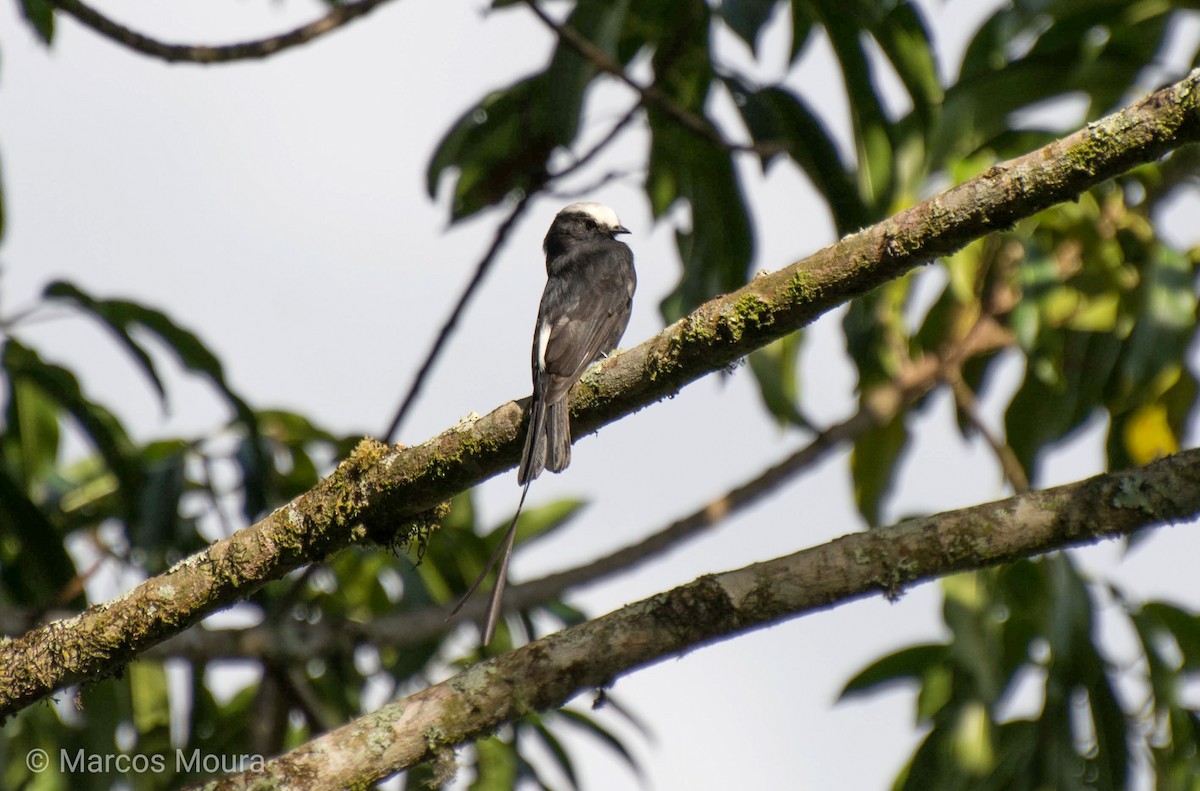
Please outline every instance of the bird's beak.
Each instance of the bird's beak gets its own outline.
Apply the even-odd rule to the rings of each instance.
[[[626,234],[630,234],[631,232],[623,226],[619,225],[612,230],[612,235]]]

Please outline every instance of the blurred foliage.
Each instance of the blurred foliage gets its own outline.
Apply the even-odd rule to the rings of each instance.
[[[133,301],[96,298],[71,283],[54,282],[45,289],[42,305],[11,320],[2,320],[3,432],[0,436],[0,601],[32,627],[44,614],[88,606],[87,583],[96,577],[146,578],[313,487],[334,462],[348,454],[360,437],[334,435],[294,412],[253,408],[227,384],[220,363],[197,336],[158,311]],[[213,683],[229,662],[179,657],[186,674],[186,703],[171,697],[164,663],[139,661],[121,678],[83,687],[50,706],[32,706],[0,731],[0,787],[18,789],[107,789],[124,782],[132,789],[173,788],[214,774],[196,756],[227,757],[217,772],[249,767],[250,755],[274,755],[363,712],[363,692],[372,684],[395,689],[427,685],[431,673],[446,666],[441,637],[378,645],[361,636],[359,625],[458,599],[482,568],[508,521],[480,535],[468,492],[460,495],[419,563],[384,550],[352,549],[259,591],[240,607],[243,613],[280,632],[322,622],[347,635],[344,642],[315,651],[304,661],[259,657],[260,677],[231,695],[229,683]],[[55,308],[57,318],[99,322],[166,408],[170,392],[158,357],[171,354],[182,369],[206,379],[233,417],[210,435],[135,442],[115,412],[90,397],[76,375],[23,341],[21,327]],[[545,723],[563,721],[583,728],[628,760],[625,745],[586,714],[565,711],[555,717],[533,716],[516,724],[513,733],[548,748],[566,775],[574,776],[571,760]],[[526,510],[516,540],[528,543],[569,522],[585,503],[566,499]],[[537,777],[517,738],[480,748],[480,774],[494,773],[496,761],[513,761],[519,776]],[[532,610],[504,623],[490,653],[535,635]],[[580,622],[584,615],[558,601],[536,609],[550,625]],[[35,747],[57,757],[46,771],[31,773],[24,758]],[[128,760],[99,768],[78,764],[92,756],[123,756]]]
[[[862,695],[893,684],[917,685],[916,720],[928,732],[894,786],[902,791],[933,789],[1118,789],[1130,787],[1132,763],[1149,757],[1159,789],[1195,790],[1200,773],[1196,711],[1187,705],[1182,692],[1186,678],[1200,667],[1200,617],[1167,603],[1131,604],[1113,587],[1106,592],[1117,606],[1112,616],[1129,620],[1144,652],[1146,676],[1138,685],[1128,684],[1128,670],[1107,659],[1095,643],[1100,624],[1097,601],[1105,592],[1085,582],[1066,554],[1037,561],[1021,561],[998,570],[953,576],[942,581],[945,598],[943,615],[952,637],[947,643],[912,646],[880,659],[849,681],[842,696]],[[1014,708],[1035,714],[1012,714]]]
[[[580,0],[561,18],[595,50],[588,56],[558,39],[543,69],[479,98],[450,126],[427,166],[426,190],[446,197],[455,223],[512,198],[554,186],[554,158],[582,152],[583,133],[599,128],[588,96],[612,65],[630,69],[647,89],[638,118],[647,137],[642,186],[653,217],[673,226],[681,267],[678,284],[660,307],[667,321],[745,282],[755,261],[758,224],[744,185],[751,169],[793,168],[823,197],[835,233],[851,233],[1119,106],[1145,90],[1167,56],[1169,36],[1200,4],[1129,0],[1014,0],[989,13],[952,64],[928,19],[934,4],[889,0],[693,0],[646,2]],[[1158,212],[1200,167],[1194,146],[1129,174],[881,288],[848,306],[842,327],[863,400],[925,357],[950,351],[984,318],[1011,332],[1011,349],[962,364],[955,426],[968,439],[986,431],[961,395],[991,395],[1004,360],[1024,364],[995,433],[1014,488],[1038,479],[1043,457],[1086,425],[1104,425],[1109,469],[1145,463],[1179,448],[1196,413],[1198,385],[1186,352],[1196,344],[1198,251],[1175,247],[1157,227]],[[910,647],[879,660],[848,682],[845,695],[861,695],[900,681],[917,688],[917,723],[928,732],[896,782],[896,789],[1124,789],[1133,786],[1132,766],[1147,765],[1159,789],[1200,790],[1200,720],[1180,691],[1200,664],[1200,618],[1176,604],[1131,601],[1115,586],[1085,579],[1065,555],[944,580],[946,643]],[[0,602],[29,616],[90,604],[84,584],[100,567],[144,577],[307,489],[357,438],[334,436],[299,414],[253,408],[229,387],[217,357],[165,313],[127,300],[100,299],[62,281],[48,286],[44,298],[108,332],[165,406],[169,393],[153,348],[166,349],[184,370],[206,379],[232,417],[212,435],[135,442],[118,414],[90,397],[75,373],[23,338],[21,317],[3,317],[3,434],[0,446]],[[368,682],[401,689],[418,685],[449,661],[441,638],[405,644],[353,644],[302,664],[261,661],[259,679],[227,699],[216,698],[209,671],[224,663],[187,662],[189,701],[170,700],[163,666],[139,662],[123,678],[82,689],[77,700],[27,709],[0,734],[3,788],[62,788],[69,782],[51,772],[30,776],[22,757],[31,748],[149,756],[177,746],[211,755],[276,752],[358,714]],[[270,626],[325,619],[353,625],[455,599],[481,569],[502,530],[481,531],[466,493],[458,498],[420,565],[381,551],[351,550],[257,593],[245,606]],[[577,778],[558,731],[577,726],[633,764],[625,746],[589,716],[566,711],[531,716],[474,748],[475,788],[548,787],[523,747],[535,743],[572,787]],[[893,491],[928,397],[856,440],[849,464],[857,506],[868,526],[890,519]],[[782,424],[807,430],[797,363],[806,336],[798,332],[750,356],[766,410]],[[806,57],[819,50],[831,53],[841,74],[850,123],[846,140],[834,111],[816,105],[797,76]],[[506,620],[490,652],[585,615],[556,602]],[[1096,614],[1104,602],[1136,635],[1141,653],[1133,671],[1110,661]],[[530,541],[566,523],[582,505],[563,501],[527,511],[517,540]],[[56,11],[44,0],[20,0],[36,35],[51,43]],[[784,63],[784,73],[765,84],[736,68],[734,50],[762,65]],[[120,777],[133,788],[172,786],[195,777],[133,773]],[[409,785],[440,778],[440,766],[411,771]],[[104,789],[119,778],[112,771],[85,777]],[[81,440],[88,452],[66,454],[68,436]],[[521,2],[496,0],[494,7],[527,13]],[[170,726],[182,710],[182,735]]]

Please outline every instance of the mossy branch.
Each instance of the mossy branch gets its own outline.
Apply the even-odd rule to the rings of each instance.
[[[205,789],[281,788],[326,789],[364,787],[534,711],[560,707],[579,692],[608,686],[622,675],[704,644],[874,593],[894,597],[914,583],[958,571],[981,568],[1051,550],[1127,534],[1155,523],[1193,518],[1200,513],[1200,450],[1192,450],[1139,469],[1098,476],[1082,482],[846,536],[795,554],[697,580],[472,666],[455,676],[314,739],[255,770],[210,783]]]
[[[1042,149],[1005,163],[779,271],[759,276],[739,291],[716,298],[636,348],[608,359],[572,392],[573,429],[577,435],[590,432],[678,391],[685,385],[810,322],[824,312],[990,232],[1008,226],[1180,146],[1200,139],[1200,70],[1187,78]],[[112,602],[97,605],[68,620],[50,623],[0,645],[0,719],[70,683],[117,674],[134,656],[305,563],[319,560],[367,536],[393,536],[400,525],[412,523],[417,531],[447,499],[513,466],[520,452],[521,406],[511,401],[486,416],[452,428],[418,447],[390,448],[367,441],[319,485],[261,521],[191,557]]]

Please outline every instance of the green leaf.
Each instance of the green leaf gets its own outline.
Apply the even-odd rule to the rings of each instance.
[[[860,393],[878,386],[890,384],[900,373],[908,358],[910,341],[904,314],[914,280],[914,274],[892,281],[851,302],[842,322],[846,340],[847,351],[858,372]]]
[[[1163,48],[1172,10],[1169,4],[1142,2],[1138,3],[1088,4],[1061,5],[1054,16],[1052,25],[1038,36],[1035,43],[1023,60],[1037,62],[1056,62],[1062,65],[1070,64],[1066,73],[1073,86],[1086,92],[1092,101],[1086,117],[1094,118],[1112,110],[1135,86],[1145,64],[1155,59]]]
[[[798,357],[803,338],[803,331],[797,331],[749,354],[750,367],[755,376],[764,403],[769,411],[783,424],[788,424],[810,429],[812,425],[799,411]]]
[[[895,185],[895,145],[873,72],[862,43],[862,27],[857,16],[848,14],[841,4],[832,0],[814,0],[813,5],[817,9],[840,65],[850,106],[858,156],[857,169],[860,191],[866,203],[881,212],[890,206]],[[861,12],[874,11],[872,4],[858,4]],[[869,18],[865,26],[870,28]]]
[[[426,187],[430,196],[435,196],[442,177],[452,170],[456,172],[451,207],[451,222],[457,222],[503,201],[509,194],[534,192],[546,181],[549,157],[558,147],[569,147],[577,134],[586,91],[595,75],[595,66],[564,41],[559,43],[547,69],[488,95],[458,119],[437,146],[427,170]],[[615,57],[629,1],[608,3],[578,3],[566,23],[607,54]]]
[[[723,0],[720,6],[720,15],[733,32],[747,44],[753,53],[758,54],[758,40],[762,29],[776,6],[777,0]]]
[[[676,231],[676,245],[685,269],[678,285],[659,307],[669,322],[674,320],[715,295],[728,292],[745,283],[754,251],[754,238],[748,210],[731,151],[698,132],[683,127],[678,120],[653,106],[648,112],[651,142],[645,189],[656,219],[680,202],[690,209],[690,226]],[[678,107],[709,124],[704,112],[715,76],[709,50],[710,10],[702,0],[660,5],[661,27],[667,38],[656,46],[651,62],[655,75],[655,85]]]
[[[954,662],[957,697],[960,703],[964,699],[981,701],[991,707],[999,698],[1007,680],[1004,674],[1004,655],[998,649],[1002,643],[1000,631],[991,611],[991,575],[984,573],[965,573],[948,576],[941,581],[946,594],[943,609],[943,618],[954,636],[949,649]]]
[[[409,643],[398,649],[380,649],[382,667],[400,683],[413,679],[426,668],[437,657],[442,647],[442,639],[436,636],[425,640]],[[415,568],[412,563],[402,560],[390,566],[400,575],[403,586],[403,596],[399,603],[399,611],[411,612],[420,611],[440,602],[435,601],[425,581],[426,577],[421,571],[430,564],[423,564],[421,569]]]
[[[238,444],[233,458],[241,473],[242,514],[252,523],[269,510],[272,504],[277,498],[275,483],[274,469],[268,461],[271,453],[260,436],[244,437]]]
[[[1025,377],[1005,413],[1006,440],[1032,481],[1036,479],[1038,459],[1046,447],[1062,439],[1079,426],[1102,404],[1105,385],[1116,363],[1120,348],[1120,340],[1110,334],[1059,331],[1050,329],[1038,335],[1039,352],[1028,358]]]
[[[140,746],[147,747],[152,746],[147,741],[157,734],[162,743],[153,746],[163,748],[170,748],[170,710],[165,669],[161,663],[136,662],[128,666],[133,723],[138,733]]]
[[[1143,613],[1171,635],[1179,649],[1182,659],[1182,668],[1190,673],[1200,670],[1200,615],[1163,601],[1146,602],[1142,607]]]
[[[339,444],[342,440],[328,431],[316,425],[307,417],[298,413],[282,410],[258,410],[257,415],[261,434],[273,441],[288,445],[311,443],[322,443]]]
[[[78,694],[78,710],[85,712],[85,727],[71,733],[65,746],[69,752],[81,749],[88,755],[110,755],[119,753],[116,736],[121,723],[130,721],[132,716],[130,701],[129,678],[112,679],[106,683],[82,686]],[[88,791],[113,788],[133,774],[121,773],[113,762],[107,762],[96,772],[70,773],[71,781],[67,785],[74,791],[76,786],[75,777],[83,780],[81,791]]]
[[[1008,127],[1013,113],[1077,91],[1089,97],[1088,120],[1098,117],[1136,90],[1145,64],[1159,58],[1174,10],[1171,3],[1098,2],[1094,3],[1055,3],[1049,12],[1042,3],[1018,3],[1004,6],[986,21],[969,44],[962,63],[958,82],[947,91],[941,132],[935,155],[936,161],[962,155],[995,143]],[[1001,157],[1017,154],[1017,150],[996,146]]]
[[[255,414],[258,431],[262,439],[262,452],[255,458],[246,457],[252,468],[243,471],[251,474],[256,483],[262,483],[262,461],[268,458],[275,459],[269,472],[270,488],[260,490],[264,502],[272,496],[285,501],[298,496],[316,484],[321,476],[321,470],[330,458],[342,458],[349,454],[362,436],[339,437],[318,426],[303,415],[283,410],[259,410]],[[253,449],[246,446],[245,452]]]
[[[1046,565],[1039,561],[1021,560],[1001,567],[996,574],[997,605],[1005,616],[1001,632],[1000,672],[1007,688],[1016,680],[1019,671],[1029,663],[1032,645],[1045,634],[1044,616],[1047,598],[1050,594]]]
[[[846,683],[838,697],[839,701],[857,695],[876,691],[882,687],[904,682],[920,681],[925,675],[948,661],[949,657],[948,647],[944,644],[922,644],[905,648],[880,658],[862,670]]]
[[[1043,561],[1047,567],[1051,584],[1045,636],[1048,641],[1053,660],[1050,672],[1052,681],[1056,676],[1073,685],[1093,672],[1101,663],[1094,644],[1094,613],[1092,599],[1085,582],[1066,554],[1054,554]]]
[[[99,320],[123,346],[150,381],[165,407],[166,403],[166,392],[151,357],[129,332],[138,324],[137,315],[147,310],[130,302],[110,301],[98,301],[83,292],[72,284],[64,281],[54,281],[45,288],[43,296],[47,299],[69,302]]]
[[[1155,399],[1160,394],[1152,389],[1161,383],[1164,370],[1176,371],[1196,328],[1197,298],[1194,289],[1196,269],[1188,257],[1160,243],[1140,266],[1141,274],[1137,286],[1129,296],[1136,317],[1129,338],[1122,347],[1114,384],[1115,411]]]
[[[531,730],[539,739],[545,747],[559,769],[567,779],[569,784],[573,788],[579,788],[578,776],[575,771],[574,764],[568,753],[554,733],[539,720],[531,726]]]
[[[936,722],[943,711],[956,704],[956,697],[962,694],[955,688],[956,674],[952,664],[948,663],[933,667],[923,676],[916,703],[916,722],[921,725]]]
[[[65,603],[55,601],[76,574],[75,567],[62,542],[62,535],[40,508],[27,497],[21,486],[4,471],[0,469],[0,545],[0,579],[3,583],[4,598],[11,596],[27,605],[38,607],[54,604],[80,606],[84,603],[81,593]]]
[[[134,330],[141,330],[154,336],[170,349],[184,368],[207,378],[224,397],[251,433],[256,433],[254,414],[248,405],[227,383],[221,362],[195,334],[183,328],[163,312],[134,302],[123,300],[99,300],[85,293],[72,284],[64,281],[54,281],[45,288],[44,296],[49,299],[65,301],[92,315],[109,329],[127,349],[164,399],[165,395],[162,383],[150,357],[131,335]]]
[[[589,503],[585,500],[564,498],[543,505],[527,507],[522,511],[516,534],[516,542],[523,546],[546,536],[566,525],[577,516],[582,509]],[[511,521],[511,516],[490,531],[485,539],[493,546],[503,537]]]
[[[710,47],[710,36],[713,28],[711,8],[705,0],[676,0],[676,2],[656,4],[657,30],[652,33],[654,46],[651,63],[654,73],[654,84],[677,105],[696,114],[703,114],[711,86],[715,78],[714,64]],[[643,27],[633,33],[647,33]],[[638,4],[644,7],[652,4]]]
[[[786,153],[806,175],[829,203],[838,234],[846,234],[868,225],[874,219],[874,212],[864,202],[851,172],[843,163],[839,151],[825,125],[804,101],[785,87],[767,87],[756,90],[733,78],[726,78],[725,83],[730,91],[752,137],[764,150],[760,156],[764,170],[782,153]]]
[[[55,402],[47,396],[34,383],[9,376],[7,380],[9,393],[6,400],[4,433],[0,435],[0,447],[14,476],[21,480],[26,491],[33,492],[45,484],[57,465],[60,443],[59,411]]]
[[[137,517],[129,534],[130,543],[144,553],[144,566],[153,573],[165,568],[179,558],[201,548],[204,543],[196,531],[193,520],[181,518],[180,504],[186,485],[187,444],[181,441],[161,441],[150,444],[142,451],[140,460],[144,484],[138,493]]]
[[[451,222],[457,222],[501,202],[511,194],[535,192],[546,179],[548,158],[555,148],[570,141],[555,138],[549,123],[540,110],[541,98],[549,92],[546,75],[538,75],[491,95],[460,119],[435,152],[428,171],[429,194],[434,197],[441,174],[452,166],[457,170],[451,208]]]
[[[24,17],[44,44],[48,45],[52,43],[54,32],[54,7],[45,0],[21,0],[22,13]]]
[[[142,483],[140,471],[134,459],[134,449],[120,422],[104,407],[87,399],[73,373],[62,367],[44,362],[35,352],[10,336],[3,348],[3,368],[13,382],[23,381],[39,389],[46,397],[72,416],[79,424],[86,436],[121,482],[120,495],[122,499],[126,518],[132,520],[136,513],[136,494]]]
[[[1094,753],[1087,756],[1089,762],[1094,768],[1095,788],[1110,791],[1127,788],[1129,780],[1129,757],[1128,746],[1131,742],[1127,719],[1120,705],[1108,674],[1100,672],[1087,690],[1096,742]]]
[[[580,712],[569,709],[561,709],[556,713],[566,721],[607,746],[623,759],[626,765],[641,777],[643,772],[635,757],[626,745],[614,734],[609,730],[600,725],[596,719]]]
[[[791,0],[790,7],[792,26],[791,44],[789,56],[789,64],[793,65],[806,48],[811,36],[815,21],[810,8],[809,0]]]
[[[1148,679],[1153,696],[1153,708],[1156,716],[1164,716],[1177,701],[1179,685],[1179,675],[1174,665],[1162,650],[1163,624],[1144,606],[1129,613],[1130,620],[1136,631],[1146,662]]]
[[[518,757],[514,747],[495,737],[478,740],[475,745],[477,755],[476,764],[476,776],[473,782],[468,786],[471,791],[509,791],[516,787]]]
[[[564,626],[574,626],[585,622],[590,619],[583,611],[562,601],[558,600],[541,605],[541,611],[549,615]]]
[[[586,90],[596,75],[596,67],[573,46],[561,40],[557,45],[546,72],[548,93],[543,99],[555,106],[556,113],[549,116],[555,138],[564,146],[574,139],[580,124],[580,115]],[[610,59],[617,59],[619,43],[624,30],[631,0],[608,0],[604,2],[578,2],[567,18],[566,23]]]
[[[646,190],[656,216],[661,216],[675,201],[682,200],[690,207],[692,220],[690,229],[676,231],[676,243],[684,268],[681,280],[660,306],[665,319],[672,322],[714,296],[735,290],[746,282],[754,250],[753,230],[741,183],[728,151],[690,131],[680,128],[675,121],[650,112],[652,140]]]
[[[871,32],[892,64],[914,103],[914,111],[924,128],[929,129],[936,122],[937,112],[944,97],[935,60],[935,49],[919,7],[909,2],[901,2],[894,5],[877,25],[871,26]]]
[[[434,198],[442,176],[451,169],[456,171],[451,208],[451,222],[457,222],[500,202],[516,189],[530,193],[545,180],[548,156],[561,141],[555,139],[537,109],[538,98],[548,92],[546,75],[537,75],[490,94],[457,120],[438,146],[427,170],[427,191]]]
[[[859,511],[870,526],[874,527],[880,525],[882,505],[899,470],[899,463],[908,444],[909,435],[905,422],[905,415],[901,414],[885,425],[876,427],[863,434],[855,440],[850,462],[854,485],[855,501]]]
[[[955,762],[961,773],[969,777],[988,777],[995,769],[995,749],[992,724],[986,708],[981,702],[974,700],[958,707],[954,724],[953,751]]]

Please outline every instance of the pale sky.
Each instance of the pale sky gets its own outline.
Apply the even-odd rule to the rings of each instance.
[[[405,0],[306,46],[265,61],[205,67],[162,64],[109,43],[60,14],[57,40],[50,50],[36,42],[11,3],[0,4],[0,155],[9,230],[0,252],[0,308],[6,316],[30,303],[50,279],[66,277],[97,296],[131,298],[159,308],[198,333],[223,360],[230,383],[257,406],[295,409],[340,432],[379,433],[494,232],[496,211],[449,230],[444,189],[435,203],[424,194],[425,165],[442,133],[485,92],[543,66],[553,40],[531,15],[518,9],[486,15],[486,4]],[[937,586],[923,584],[892,604],[875,597],[700,649],[621,679],[610,692],[653,731],[645,740],[609,710],[600,719],[628,737],[651,789],[762,788],[883,789],[917,743],[911,689],[833,705],[838,689],[865,664],[902,646],[943,638]],[[571,526],[513,558],[513,580],[531,579],[632,542],[744,481],[804,443],[802,434],[780,430],[764,411],[748,369],[711,377],[577,444],[569,470],[539,478],[529,495],[531,505],[575,495],[593,503]],[[529,342],[544,277],[540,240],[553,215],[570,197],[541,197],[526,215],[461,323],[399,439],[409,445],[529,392]],[[709,573],[779,556],[860,529],[843,453],[710,533],[629,574],[570,594],[570,600],[594,616]],[[170,366],[173,413],[165,418],[137,370],[93,324],[63,319],[20,330],[46,357],[78,370],[92,396],[114,408],[140,438],[212,430],[226,417],[207,387]],[[889,516],[943,511],[1007,496],[999,470],[981,443],[965,443],[950,431],[950,403],[938,396],[898,480]],[[321,3],[105,1],[98,6],[117,20],[169,42],[224,43],[283,31],[320,14]],[[827,211],[795,169],[778,165],[765,180],[753,162],[743,163],[759,241],[755,269],[778,269],[834,240]],[[624,348],[662,329],[657,305],[679,277],[670,224],[653,225],[636,176],[585,196],[616,207],[637,257],[639,288]],[[1085,567],[1135,593],[1200,606],[1193,582],[1200,542],[1194,529],[1165,529],[1122,562],[1116,542],[1079,553]],[[854,381],[840,346],[840,310],[814,325],[802,363],[803,407],[817,421],[832,422],[852,414]],[[848,142],[846,110],[826,48],[819,46],[788,79]],[[1070,482],[1100,471],[1104,425],[1095,423],[1068,448],[1051,453],[1039,486]],[[636,787],[638,780],[599,743],[564,731],[587,789]],[[929,19],[949,47],[960,47],[983,14],[976,3],[932,6]],[[517,503],[514,473],[487,482],[477,493],[485,524],[497,524]],[[594,136],[628,107],[630,92],[610,84],[588,106]],[[646,141],[640,130],[591,173],[639,165]],[[1020,365],[1010,361],[985,403],[994,419],[1020,379]],[[1195,196],[1174,208],[1174,233],[1195,244]],[[763,79],[780,76],[783,56],[752,71]],[[733,39],[723,42],[722,55],[745,64],[745,53]],[[1118,650],[1128,659],[1128,635],[1116,634]],[[767,39],[785,47],[778,25]]]

